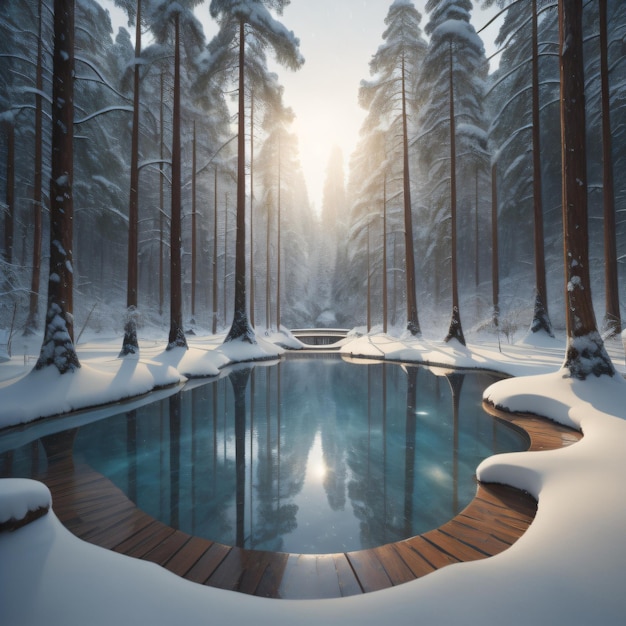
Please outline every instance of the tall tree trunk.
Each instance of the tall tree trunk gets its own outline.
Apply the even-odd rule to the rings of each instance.
[[[119,357],[139,353],[137,334],[138,274],[138,199],[139,163],[139,122],[140,88],[141,25],[141,0],[137,0],[136,15],[135,50],[133,84],[133,108],[131,150],[128,239],[127,282],[127,307],[123,343]]]
[[[50,250],[47,306],[45,330],[40,355],[35,368],[39,370],[51,365],[55,366],[61,374],[73,371],[80,366],[74,346],[73,317],[73,269],[72,260],[73,226],[73,148],[74,96],[73,91],[74,69],[74,0],[54,0],[54,44],[52,100],[52,141],[50,196]]]
[[[534,216],[534,241],[536,284],[536,291],[533,319],[530,330],[534,333],[542,330],[550,336],[554,336],[551,323],[548,314],[543,216],[542,185],[540,128],[539,75],[538,50],[537,0],[532,0],[531,6],[532,16],[532,140],[533,162],[533,194]]]
[[[225,322],[227,318],[227,280],[228,276],[227,272],[228,268],[227,262],[228,242],[228,225],[229,197],[228,193],[225,193],[225,202],[224,244],[224,253],[223,276],[223,317]]]
[[[598,376],[605,374],[613,376],[615,371],[597,329],[591,294],[588,246],[587,178],[586,157],[584,75],[582,19],[582,0],[560,0],[559,7],[561,102],[562,163],[564,246],[567,344],[564,368],[569,370],[571,377],[583,380],[591,374]]]
[[[445,342],[455,339],[466,346],[462,328],[460,315],[458,289],[457,258],[457,196],[456,173],[456,135],[453,70],[453,62],[452,41],[449,46],[449,106],[450,128],[450,192],[451,214],[451,265],[452,287],[452,313],[450,325]]]
[[[282,209],[281,204],[281,187],[282,183],[281,178],[281,169],[282,165],[281,160],[281,137],[279,132],[278,139],[278,174],[277,197],[277,284],[276,307],[276,318],[277,332],[280,332],[281,316],[281,213]]]
[[[171,199],[170,288],[170,328],[167,350],[179,347],[187,348],[187,341],[183,330],[182,311],[182,282],[181,259],[181,135],[180,124],[181,120],[180,103],[180,29],[178,13],[175,18],[175,49],[174,72],[173,113],[172,144],[172,170]]]
[[[269,331],[271,327],[271,256],[270,252],[271,232],[271,208],[268,202],[267,208],[266,229],[266,327]]]
[[[492,319],[495,327],[499,326],[499,253],[498,230],[498,203],[497,180],[497,163],[494,159],[491,172],[492,182],[492,205],[491,212],[492,246],[492,288],[493,310]]]
[[[367,244],[366,248],[367,258],[367,323],[367,332],[370,333],[372,325],[371,322],[371,261],[370,238],[370,223],[368,220],[367,229]]]
[[[217,268],[218,230],[218,169],[216,164],[214,172],[214,205],[213,238],[212,280],[212,333],[214,336],[217,332],[218,304]]]
[[[617,256],[616,239],[616,219],[614,199],[614,187],[609,88],[607,17],[607,0],[599,0],[600,44],[600,68],[601,90],[602,126],[603,171],[603,206],[604,228],[605,266],[605,316],[603,325],[606,330],[612,336],[621,332],[621,316],[620,312]]]
[[[43,100],[41,95],[43,88],[43,65],[42,61],[43,43],[42,37],[43,15],[43,0],[39,0],[38,5],[37,67],[36,72],[35,123],[34,185],[33,194],[33,224],[34,228],[33,237],[32,268],[28,318],[25,325],[24,334],[29,336],[38,328],[39,304],[39,297],[41,273],[42,236],[43,160]]]
[[[245,182],[245,92],[244,88],[245,72],[245,34],[244,21],[240,19],[239,38],[239,68],[238,153],[237,193],[236,226],[235,271],[235,291],[233,321],[225,342],[240,340],[256,345],[256,338],[248,318],[246,290],[246,240],[245,223],[246,205]]]
[[[387,333],[388,327],[388,293],[387,260],[387,191],[386,187],[387,183],[386,173],[385,172],[383,184],[383,258],[382,283],[383,315],[383,333]]]
[[[393,283],[392,314],[392,318],[391,323],[394,328],[397,320],[397,254],[397,236],[395,232],[393,234]]]
[[[403,136],[403,192],[404,210],[406,271],[407,329],[413,336],[420,336],[421,332],[418,319],[416,292],[415,259],[414,254],[410,178],[409,161],[408,128],[406,97],[405,60],[403,55],[402,62],[402,114]]]
[[[475,175],[475,222],[474,243],[475,251],[474,249],[475,267],[475,284],[476,296],[478,296],[478,292],[480,281],[480,252],[479,245],[480,241],[479,230],[479,170],[476,166]]]
[[[6,177],[6,185],[5,196],[6,210],[4,220],[4,259],[9,266],[13,263],[14,240],[15,208],[15,122],[12,120],[5,123],[7,146]]]
[[[159,231],[160,235],[159,244],[159,315],[163,315],[164,293],[164,218],[165,212],[164,197],[164,192],[165,176],[163,172],[164,164],[164,155],[165,151],[164,144],[164,71],[161,71],[160,80],[160,119],[159,123],[160,127],[159,133],[160,139],[160,156],[159,185]]]
[[[192,151],[192,198],[191,221],[191,314],[192,322],[195,323],[196,288],[197,244],[197,223],[196,184],[197,152],[196,129],[196,123],[194,119],[193,126]]]
[[[254,263],[254,92],[251,90],[250,137],[250,228],[250,322],[253,328],[255,325],[255,286]]]

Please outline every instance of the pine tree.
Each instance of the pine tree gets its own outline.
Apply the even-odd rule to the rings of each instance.
[[[136,4],[122,0],[116,0],[117,6],[122,5],[127,12],[130,20],[135,19],[135,51],[133,73],[133,107],[129,203],[128,220],[129,224],[128,235],[127,292],[126,304],[127,308],[123,342],[120,356],[139,353],[137,334],[138,278],[138,246],[139,182],[139,120],[140,98],[140,74],[142,22],[141,14],[142,0],[136,0]]]
[[[582,18],[582,0],[562,0],[559,5],[560,63],[561,89],[561,108],[563,187],[562,211],[563,215],[565,276],[566,284],[566,315],[567,343],[565,360],[563,368],[569,370],[571,377],[584,380],[592,374],[614,376],[615,370],[597,329],[591,294],[591,284],[589,268],[587,197],[586,126]]]
[[[32,334],[38,327],[40,278],[41,274],[43,195],[43,100],[42,96],[43,88],[43,0],[38,0],[36,81],[35,85],[37,92],[35,96],[35,139],[33,201],[33,224],[34,228],[33,237],[32,270],[29,303],[29,312],[24,331],[25,335]]]
[[[73,319],[73,268],[72,264],[73,230],[73,176],[74,72],[74,0],[54,0],[54,38],[52,116],[52,164],[50,186],[50,253],[47,307],[44,336],[39,358],[34,369],[41,369],[54,365],[61,374],[74,371],[80,364],[74,346]]]
[[[246,210],[245,159],[245,78],[246,56],[246,26],[255,33],[255,37],[273,50],[279,62],[296,70],[303,62],[299,49],[299,41],[279,22],[273,16],[268,9],[273,8],[280,16],[289,0],[249,0],[245,1],[231,0],[211,0],[210,13],[220,23],[220,33],[216,36],[223,50],[227,50],[238,36],[239,63],[238,78],[238,148],[236,244],[235,291],[233,322],[225,341],[243,340],[249,343],[256,343],[255,335],[249,321],[247,299],[245,214]]]
[[[139,165],[139,126],[140,92],[140,71],[142,36],[142,0],[115,0],[116,4],[126,10],[130,21],[135,20],[135,46],[133,76],[133,106],[130,175],[130,183],[128,221],[128,243],[126,317],[122,347],[120,356],[139,353],[137,334],[138,274],[138,243]]]
[[[387,28],[383,34],[384,43],[380,46],[370,62],[370,71],[375,78],[370,82],[361,82],[360,103],[376,115],[371,122],[377,119],[389,128],[389,133],[401,137],[401,145],[397,153],[402,163],[402,183],[405,248],[406,303],[407,309],[407,330],[414,336],[421,335],[417,306],[415,261],[411,193],[411,181],[409,151],[409,119],[410,101],[413,97],[412,88],[417,82],[420,68],[426,54],[426,44],[421,35],[420,23],[421,15],[410,0],[394,0],[385,19]]]
[[[622,325],[620,311],[616,235],[616,221],[611,126],[608,57],[608,23],[607,0],[599,0],[600,60],[602,135],[603,159],[602,157],[604,236],[605,258],[605,316],[603,325],[611,335],[620,334]]]
[[[171,34],[171,26],[173,21],[174,65],[172,146],[171,154],[172,162],[171,189],[170,264],[170,326],[168,344],[168,349],[179,347],[188,348],[183,328],[182,302],[181,227],[181,182],[181,48],[184,44],[187,49],[187,61],[192,60],[194,51],[198,53],[204,42],[204,36],[200,25],[192,11],[198,0],[188,0],[184,3],[172,3],[162,0],[153,8],[152,21],[154,31],[158,41],[166,41]],[[181,26],[185,31],[185,36],[181,38]]]
[[[505,20],[496,39],[496,45],[507,45],[502,64],[503,69],[493,82],[492,88],[497,94],[501,83],[506,87],[500,91],[511,97],[500,110],[492,125],[493,135],[496,140],[503,143],[502,149],[515,150],[515,156],[521,160],[509,171],[511,182],[517,189],[511,197],[518,207],[522,205],[520,188],[531,187],[533,223],[533,241],[535,276],[535,295],[533,317],[530,328],[532,333],[545,332],[550,338],[554,336],[548,309],[544,230],[541,114],[542,99],[553,89],[546,85],[540,74],[540,56],[539,9],[537,0],[525,3],[518,3],[498,0],[498,5],[506,8]],[[527,152],[526,144],[519,141],[512,141],[522,128],[531,132],[530,167],[523,153]],[[527,133],[523,133],[523,142],[527,141]],[[490,0],[486,5],[491,6],[494,0]]]
[[[464,344],[460,319],[456,259],[457,219],[461,230],[468,232],[463,226],[467,215],[457,211],[457,207],[471,206],[473,200],[469,194],[474,190],[477,171],[488,171],[486,123],[483,104],[488,66],[482,41],[469,21],[472,4],[469,0],[429,0],[425,6],[431,17],[424,31],[431,36],[424,64],[419,91],[424,100],[421,112],[418,146],[422,165],[429,181],[426,189],[430,228],[429,238],[434,243],[428,250],[435,277],[440,274],[447,256],[445,241],[450,239],[452,252],[452,317],[447,339],[454,337]],[[451,181],[449,186],[444,184],[447,178]]]

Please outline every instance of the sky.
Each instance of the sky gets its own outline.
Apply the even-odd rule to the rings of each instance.
[[[279,82],[285,87],[284,102],[293,109],[296,116],[293,129],[298,136],[301,161],[310,199],[317,211],[321,211],[322,196],[328,161],[333,148],[336,144],[343,152],[347,178],[349,158],[355,147],[366,112],[358,106],[358,88],[361,80],[370,78],[369,61],[381,43],[385,26],[384,21],[392,0],[292,0],[280,20],[300,39],[300,47],[305,60],[304,66],[296,72],[277,66],[271,68],[279,75]],[[474,1],[473,25],[478,29],[488,21],[490,15],[478,9],[481,2]],[[497,24],[482,33],[488,56],[494,50],[490,42],[497,33]],[[416,0],[415,5],[422,16],[422,31],[429,20],[424,8],[426,0]],[[207,1],[197,9],[198,18],[206,17],[207,31],[210,26]],[[113,0],[100,0],[101,4],[108,8],[114,18]],[[114,27],[127,24],[123,18]]]
[[[386,27],[384,21],[392,0],[292,0],[283,15],[283,23],[300,38],[301,50],[305,60],[304,66],[296,72],[279,70],[280,81],[285,87],[285,102],[293,108],[296,115],[294,129],[299,138],[300,154],[310,198],[319,212],[321,206],[326,170],[332,148],[335,144],[343,151],[347,176],[349,157],[357,145],[360,129],[366,113],[358,104],[358,91],[361,80],[370,79],[369,62],[382,42],[382,35]],[[422,16],[422,31],[429,20],[424,8],[425,0],[416,0],[415,5]],[[489,20],[479,10],[474,21],[477,29]],[[491,38],[497,33],[487,32]]]

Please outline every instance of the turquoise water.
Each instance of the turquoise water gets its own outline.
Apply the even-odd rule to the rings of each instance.
[[[487,416],[481,409],[482,390],[494,380],[490,376],[477,373],[437,375],[428,369],[387,364],[350,364],[337,358],[287,359],[278,365],[242,368],[216,381],[196,385],[166,399],[80,427],[73,442],[73,457],[107,476],[148,514],[186,532],[229,545],[255,549],[301,553],[332,553],[369,548],[416,535],[443,524],[467,505],[476,492],[474,471],[480,461],[493,453],[525,449],[525,439],[512,429]],[[13,452],[9,463],[6,455],[0,455],[0,472],[10,475],[34,473],[33,454],[46,458],[34,443]]]

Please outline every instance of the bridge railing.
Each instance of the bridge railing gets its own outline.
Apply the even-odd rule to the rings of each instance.
[[[338,342],[342,339],[346,337],[349,331],[346,329],[311,328],[307,329],[293,329],[291,332],[293,336],[305,344],[315,346],[330,346]]]

